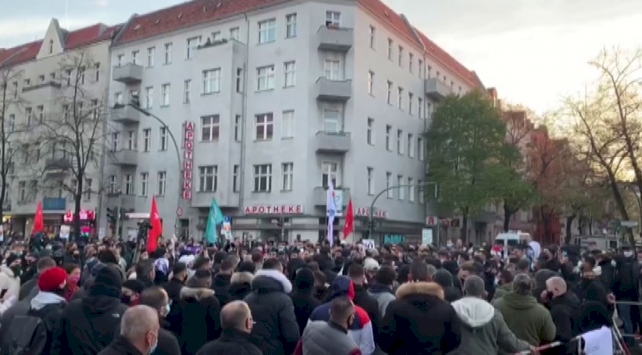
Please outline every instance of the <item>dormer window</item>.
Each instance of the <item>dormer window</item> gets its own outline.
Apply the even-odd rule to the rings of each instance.
[[[50,40],[49,43],[49,54],[52,54],[53,52],[53,40]]]

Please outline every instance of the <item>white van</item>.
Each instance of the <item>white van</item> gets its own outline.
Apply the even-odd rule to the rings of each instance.
[[[513,246],[531,242],[532,239],[530,234],[525,232],[519,231],[510,231],[504,232],[498,234],[495,239],[495,244],[497,245],[506,246],[504,245]]]

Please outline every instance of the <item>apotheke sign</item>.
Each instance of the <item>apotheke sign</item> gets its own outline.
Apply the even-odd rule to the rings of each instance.
[[[303,214],[304,210],[303,205],[255,205],[253,206],[247,206],[244,211],[246,215],[284,215],[288,214],[292,215],[297,214]]]
[[[353,211],[355,211],[355,216],[366,217],[368,217],[370,213],[369,212],[369,208],[357,208]],[[374,216],[372,217],[377,218],[386,219],[388,218],[387,211],[383,210],[379,210],[375,209],[374,212]]]
[[[186,200],[191,200],[192,196],[193,167],[194,138],[195,123],[189,121],[184,123],[183,149],[184,149],[183,155],[182,198]]]

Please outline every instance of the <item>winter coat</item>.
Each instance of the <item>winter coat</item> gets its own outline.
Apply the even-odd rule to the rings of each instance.
[[[106,347],[97,355],[143,355],[130,341],[123,337],[119,335]]]
[[[223,306],[231,301],[230,295],[229,294],[229,290],[231,282],[231,275],[226,274],[222,274],[218,273],[212,277],[212,288],[215,292],[215,294],[221,305]]]
[[[375,344],[378,339],[378,335],[380,324],[380,320],[382,316],[379,311],[378,302],[374,298],[370,296],[368,292],[363,286],[359,285],[354,285],[354,304],[364,309],[368,315],[372,323],[372,327]]]
[[[178,303],[180,300],[180,292],[183,286],[184,286],[184,282],[181,281],[175,278],[172,278],[166,283],[162,286],[168,294],[168,298],[173,301],[171,302]]]
[[[251,355],[263,355],[260,349],[250,341],[250,335],[251,334],[232,329],[224,329],[219,339],[209,342],[202,347],[196,354],[197,355],[226,354]]]
[[[284,274],[277,270],[263,269],[257,272],[252,282],[252,292],[245,299],[252,312],[255,324],[252,330],[252,342],[259,347],[264,354],[277,355],[292,354],[300,335],[292,301],[288,294],[292,291],[291,283]]]
[[[178,355],[181,353],[180,346],[177,339],[175,335],[166,329],[160,328],[158,335],[158,344],[156,349],[152,355]]]
[[[518,338],[526,341],[533,346],[539,346],[540,344],[552,342],[554,340],[556,332],[552,317],[546,308],[542,305],[531,295],[521,295],[511,292],[506,294],[495,302],[494,305],[501,313],[508,327],[514,334]]]
[[[291,296],[294,308],[295,315],[299,329],[302,332],[305,328],[308,322],[310,316],[315,308],[322,304],[322,303],[312,296],[312,289],[308,289],[306,290],[296,290],[292,292]]]
[[[247,295],[251,293],[252,289],[251,288],[251,283],[247,282],[241,282],[239,283],[231,283],[228,291],[231,301],[243,300]]]
[[[501,313],[485,300],[473,297],[465,297],[460,300],[453,303],[452,305],[462,323],[462,328],[461,345],[455,350],[449,353],[452,355],[494,355],[498,354],[500,350],[504,352],[515,353],[522,351],[529,350],[530,346],[527,342],[518,339],[510,330],[506,324]]]
[[[179,337],[181,348],[183,354],[195,354],[203,344],[219,337],[221,332],[220,317],[221,306],[213,291],[207,288],[191,288],[186,286],[181,289],[180,298],[180,311],[181,325]]]
[[[7,290],[3,296],[3,300],[7,300],[12,297],[15,297],[17,302],[19,295],[21,286],[20,285],[20,278],[14,275],[13,271],[5,265],[0,265],[0,290]]]
[[[395,295],[390,287],[384,285],[376,284],[372,285],[368,291],[368,294],[377,301],[377,303],[379,310],[379,315],[381,319],[382,319],[390,302],[394,301],[396,299]]]
[[[35,275],[35,276],[26,282],[20,287],[18,299],[20,301],[24,299],[31,293],[34,288],[37,288],[37,285],[38,275]]]
[[[379,336],[379,344],[382,350],[391,355],[419,355],[440,353],[445,354],[459,347],[461,340],[462,325],[453,307],[444,300],[443,288],[435,283],[429,282],[404,283],[396,290],[396,300],[390,302],[381,323],[381,332]]]
[[[503,284],[496,288],[496,290],[491,303],[493,303],[494,304],[496,300],[501,299],[503,296],[512,291],[512,281],[511,283],[507,283]]]
[[[307,326],[300,341],[297,345],[294,355],[361,355],[362,352],[352,338],[348,335],[346,330],[335,323],[331,321],[313,321]]]
[[[576,333],[580,334],[590,331],[599,329],[603,326],[612,327],[612,320],[613,306],[607,301],[607,292],[599,278],[592,279],[588,278],[583,278],[580,284],[579,290],[577,295],[581,303],[581,310],[580,315],[576,321]]]

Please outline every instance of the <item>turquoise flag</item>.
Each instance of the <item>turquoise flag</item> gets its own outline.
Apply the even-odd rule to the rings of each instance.
[[[215,243],[216,239],[217,229],[216,227],[224,222],[224,216],[218,204],[214,198],[212,200],[208,218],[207,225],[205,233],[205,238],[208,243]]]

